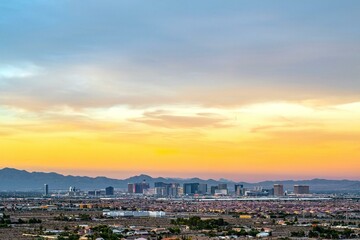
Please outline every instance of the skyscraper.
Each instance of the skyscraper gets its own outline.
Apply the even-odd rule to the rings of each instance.
[[[48,196],[49,194],[49,189],[48,184],[44,184],[43,194],[44,196]]]
[[[294,185],[294,194],[308,194],[310,193],[309,186],[303,185]]]
[[[235,184],[235,194],[239,196],[243,196],[244,194],[244,189],[242,184]]]
[[[274,195],[277,196],[283,196],[284,194],[284,192],[283,185],[279,184],[274,184]]]
[[[154,184],[156,195],[161,196],[169,196],[174,197],[178,196],[179,184],[177,183],[169,183],[159,182],[155,182]]]
[[[134,193],[134,184],[130,183],[128,183],[128,193]]]
[[[192,195],[198,193],[199,185],[199,183],[184,183],[183,187],[184,195]]]
[[[216,190],[218,190],[218,186],[211,186],[210,188],[210,192],[213,196],[214,195]]]
[[[207,184],[205,183],[201,183],[203,184],[199,184],[198,191],[199,194],[206,194],[207,192]]]
[[[105,188],[105,194],[108,196],[110,196],[114,195],[114,188],[112,186],[108,186],[110,187]]]
[[[150,187],[149,183],[146,183],[146,180],[143,180],[142,184],[141,182],[141,188],[139,193],[143,193],[145,189],[146,190],[150,188]]]
[[[129,183],[128,186],[128,193],[133,193],[142,194],[144,191],[145,190],[149,189],[149,184],[144,181],[141,183]]]
[[[177,197],[179,194],[179,189],[180,191],[179,185],[178,183],[175,183],[171,184],[171,186],[169,190],[169,196],[173,197]]]
[[[226,183],[221,183],[217,185],[219,186],[218,187],[215,191],[215,195],[226,195],[228,194],[228,190],[227,185]]]

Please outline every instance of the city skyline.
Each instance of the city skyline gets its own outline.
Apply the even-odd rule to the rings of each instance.
[[[360,30],[358,26],[360,2],[356,1],[259,1],[166,1],[88,1],[86,5],[73,1],[55,2],[37,0],[32,1],[8,1],[0,4],[0,168],[11,167],[20,169],[86,176],[104,176],[122,178],[140,174],[147,174],[152,176],[218,178],[255,182],[266,180],[305,179],[319,178],[360,180],[360,79]]]
[[[243,179],[212,178],[203,178],[195,175],[190,177],[178,177],[174,176],[170,177],[164,176],[153,176],[145,174],[134,175],[124,178],[107,176],[103,175],[97,176],[92,176],[75,174],[71,175],[63,174],[59,172],[46,172],[32,171],[10,168],[0,169],[0,176],[4,179],[11,179],[0,185],[0,190],[8,190],[9,185],[15,185],[20,188],[26,186],[27,189],[37,189],[39,182],[45,182],[44,187],[49,185],[50,182],[55,185],[59,185],[58,182],[66,182],[66,184],[59,184],[63,187],[67,188],[77,184],[89,186],[112,185],[122,188],[129,188],[128,184],[155,184],[158,182],[168,184],[178,183],[179,184],[189,183],[207,184],[210,186],[217,186],[223,184],[226,186],[228,184],[238,186],[250,185],[255,188],[267,186],[272,184],[277,185],[288,185],[300,187],[299,191],[302,191],[301,187],[309,185],[313,186],[318,185],[318,188],[327,190],[331,189],[333,191],[340,190],[345,188],[350,191],[357,190],[360,180],[344,179],[323,179],[319,178],[307,179],[269,179],[258,181],[247,181]],[[16,180],[10,180],[16,175]],[[219,187],[220,190],[226,187]],[[17,190],[16,186],[13,190]],[[334,186],[328,186],[334,184]]]

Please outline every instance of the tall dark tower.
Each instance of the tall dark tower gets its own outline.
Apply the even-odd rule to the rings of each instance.
[[[114,188],[112,186],[108,186],[110,187],[105,188],[105,194],[108,196],[110,196],[114,195]]]
[[[49,188],[48,184],[44,184],[43,194],[44,196],[48,196],[49,194]]]

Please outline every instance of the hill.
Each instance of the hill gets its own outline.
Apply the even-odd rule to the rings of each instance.
[[[144,180],[152,186],[156,182],[178,183],[180,184],[194,182],[205,183],[209,186],[227,182],[229,189],[233,189],[236,182],[230,180],[222,179],[218,180],[210,179],[191,178],[187,179],[177,178],[168,178],[160,177],[154,178],[144,174],[124,179],[115,179],[104,177],[71,176],[67,176],[53,172],[48,173],[42,172],[29,172],[24,170],[20,170],[12,168],[0,169],[0,191],[41,191],[43,186],[45,183],[49,185],[51,189],[68,189],[71,185],[84,190],[95,189],[102,189],[108,186],[112,186],[119,189],[126,189],[128,183],[142,182]],[[292,190],[294,185],[309,185],[312,192],[360,192],[360,181],[348,180],[337,180],[314,179],[310,180],[305,180],[265,181],[256,183],[240,182],[238,183],[244,185],[244,187],[251,188],[255,186],[261,186],[265,188],[271,188],[276,183],[283,184],[285,190]]]

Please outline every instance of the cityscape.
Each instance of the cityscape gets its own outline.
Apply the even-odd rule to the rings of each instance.
[[[278,197],[287,196],[310,195],[310,190],[309,186],[301,185],[294,185],[294,190],[290,193],[284,192],[284,187],[280,184],[275,184],[273,188],[269,189],[264,189],[261,187],[257,187],[253,189],[246,189],[243,185],[235,184],[234,187],[234,191],[230,192],[226,183],[222,183],[208,188],[207,184],[195,183],[185,183],[181,188],[179,183],[173,183],[155,182],[154,187],[151,189],[149,184],[144,181],[140,183],[129,183],[128,185],[127,194],[134,195],[138,194],[142,195],[160,197],[171,197],[175,198],[181,196],[239,196],[256,197],[273,196]],[[102,190],[93,190],[85,192],[71,186],[64,196],[91,196],[95,197],[104,196],[114,196],[114,187],[110,186]],[[50,195],[48,184],[44,184],[43,196],[60,196],[60,193]]]
[[[360,0],[0,0],[0,240],[229,240],[233,239],[296,240],[360,239]]]
[[[54,189],[46,183],[31,191],[17,191],[9,190],[0,192],[0,214],[1,224],[0,239],[165,239],[234,239],[251,238],[274,239],[360,239],[360,189],[350,194],[334,192],[328,193],[314,192],[309,185],[294,185],[290,188],[276,182],[271,188],[259,186],[247,187],[242,184],[221,182],[214,186],[199,182],[155,182],[151,184],[144,180],[140,182],[129,182],[126,188],[110,186],[102,188],[83,190],[74,185],[66,189]]]

